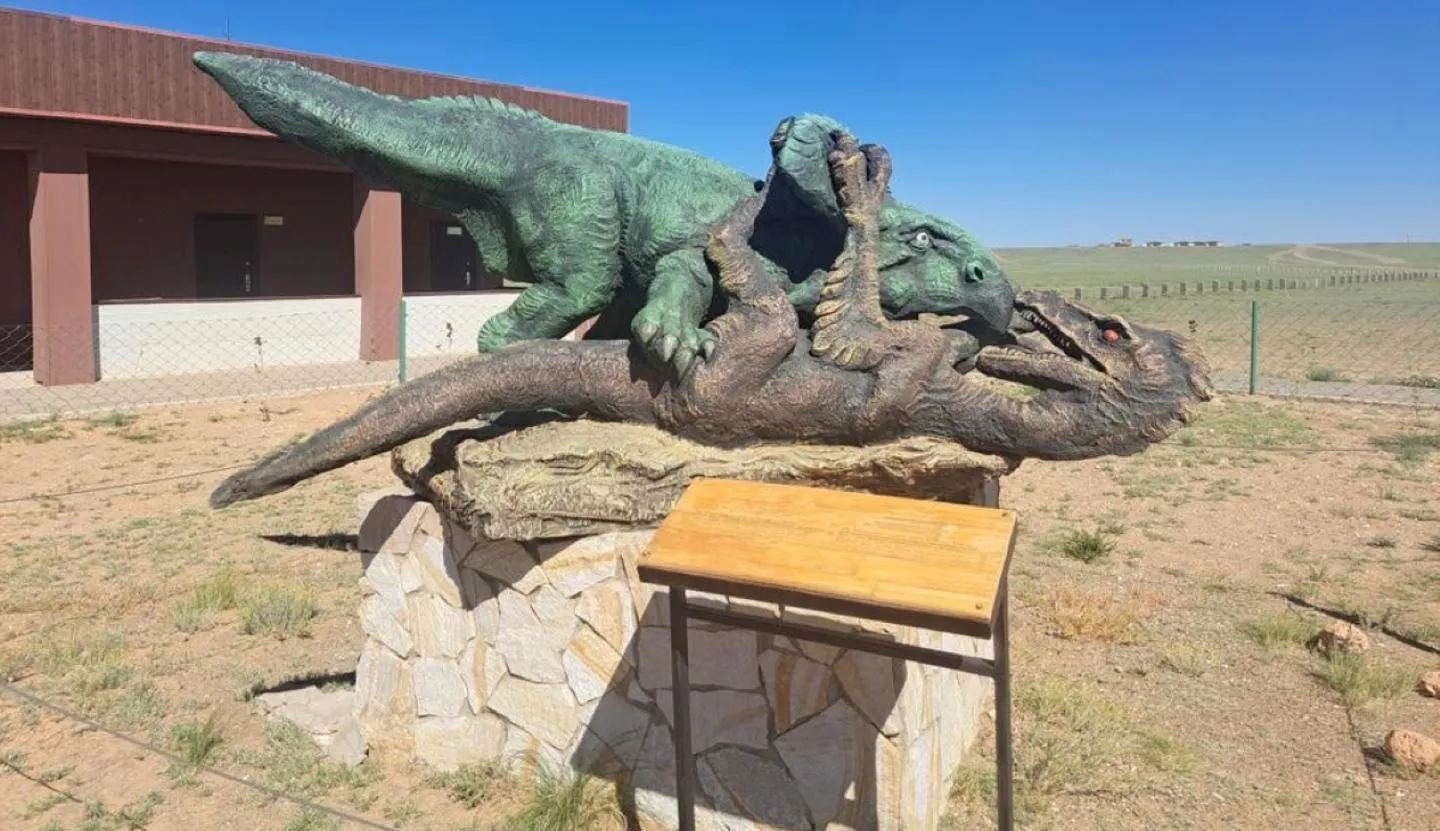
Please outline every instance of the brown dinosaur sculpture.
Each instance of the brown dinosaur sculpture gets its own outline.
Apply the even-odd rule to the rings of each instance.
[[[799,329],[796,310],[747,242],[770,187],[739,205],[712,235],[705,252],[729,305],[709,326],[717,339],[714,355],[680,382],[653,370],[634,346],[624,341],[528,341],[460,361],[391,390],[336,424],[228,478],[210,496],[215,507],[272,494],[323,472],[375,455],[485,412],[532,413],[552,408],[594,419],[650,424],[686,439],[723,447],[773,442],[859,445],[918,435],[950,439],[974,451],[1009,457],[1067,460],[1135,453],[1173,433],[1191,419],[1196,405],[1212,396],[1205,363],[1182,336],[1087,311],[1050,292],[1024,292],[1016,300],[1016,312],[1050,343],[1048,348],[1021,343],[987,348],[957,369],[966,341],[953,332],[921,321],[890,321],[879,311],[877,262],[878,216],[890,176],[890,159],[882,147],[858,148],[852,137],[841,134],[830,160],[834,183],[848,226],[845,244],[826,280],[812,333]],[[1028,399],[1006,394],[974,372],[1042,389]]]

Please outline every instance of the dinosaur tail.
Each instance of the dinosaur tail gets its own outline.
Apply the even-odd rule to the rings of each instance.
[[[551,408],[589,411],[604,416],[644,421],[654,419],[645,383],[632,380],[625,343],[534,341],[464,359],[395,387],[347,417],[303,441],[279,451],[226,479],[212,492],[209,502],[214,509],[280,492],[311,477],[387,451],[451,425],[487,412],[530,411]]]
[[[459,181],[485,189],[500,189],[515,175],[521,142],[534,142],[536,129],[551,123],[540,114],[495,100],[483,98],[436,98],[411,100],[380,94],[293,62],[224,52],[198,52],[191,57],[198,68],[213,78],[256,125],[386,185],[441,197]]]

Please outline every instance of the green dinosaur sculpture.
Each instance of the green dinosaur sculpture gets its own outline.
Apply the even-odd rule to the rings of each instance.
[[[780,285],[747,244],[769,189],[742,203],[718,225],[705,251],[730,302],[725,312],[707,325],[717,337],[716,353],[681,380],[666,380],[639,363],[625,342],[533,341],[456,362],[379,396],[348,417],[226,479],[209,497],[215,508],[280,492],[305,479],[399,446],[482,412],[532,413],[552,407],[601,420],[651,424],[681,437],[721,447],[772,443],[869,444],[917,435],[948,439],[974,451],[1005,456],[1063,460],[1139,452],[1187,424],[1213,392],[1204,359],[1184,337],[1083,310],[1053,292],[1027,292],[1017,297],[1015,309],[1048,344],[1044,349],[1018,343],[985,347],[974,357],[974,373],[958,369],[955,333],[918,321],[891,322],[879,311],[881,212],[890,164],[884,149],[862,151],[843,135],[830,163],[848,227],[841,253],[825,276],[819,315],[808,337]],[[995,390],[976,374],[1037,386],[1041,394],[1024,400]]]
[[[709,356],[714,338],[701,324],[724,309],[702,253],[710,230],[737,205],[754,196],[761,184],[750,176],[688,150],[628,135],[558,123],[532,111],[492,99],[449,97],[411,100],[382,95],[294,63],[227,53],[197,52],[193,63],[216,80],[255,124],[404,193],[420,204],[452,214],[469,230],[485,267],[530,284],[506,310],[484,323],[476,341],[482,353],[521,340],[559,338],[599,313],[594,337],[635,337],[655,365],[669,364],[682,377],[698,356]],[[880,268],[884,311],[895,319],[927,314],[969,316],[976,347],[1005,331],[1011,319],[1014,291],[993,254],[963,229],[887,196],[881,214]],[[845,228],[830,184],[826,156],[839,123],[822,116],[808,115],[783,120],[771,140],[777,180],[750,243],[772,271],[789,277],[788,297],[803,315],[812,312],[826,271],[843,241]]]

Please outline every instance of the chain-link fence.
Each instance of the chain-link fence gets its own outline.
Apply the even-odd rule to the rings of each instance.
[[[1429,272],[1396,272],[1314,277],[1307,279],[1196,280],[1183,283],[1123,286],[1069,291],[1068,296],[1095,310],[1118,314],[1134,322],[1187,334],[1197,342],[1209,362],[1218,388],[1228,391],[1440,407],[1440,280]]]
[[[67,331],[25,326],[0,326],[0,420],[74,416],[160,405],[293,394],[337,388],[385,385],[417,376],[475,352],[478,328],[514,300],[514,291],[461,296],[408,297],[398,308],[364,321],[358,298],[231,304],[147,304],[100,306],[89,326]],[[1122,314],[1135,322],[1190,334],[1200,344],[1221,390],[1440,406],[1440,272],[1364,272],[1278,277],[1214,277],[1178,282],[1063,290],[1092,309]]]
[[[88,327],[67,328],[0,325],[0,361],[9,371],[0,374],[0,420],[76,416],[159,405],[217,401],[388,383],[398,376],[398,359],[364,360],[359,310],[336,309],[321,303],[308,312],[277,313],[230,304],[224,313],[181,313],[158,306],[101,308]],[[369,338],[394,337],[399,320],[386,320]]]

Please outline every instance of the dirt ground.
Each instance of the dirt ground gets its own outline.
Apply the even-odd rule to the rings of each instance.
[[[1211,404],[1199,425],[1139,456],[1062,464],[1026,463],[1002,485],[1002,502],[1023,517],[1014,570],[1017,758],[1023,827],[1102,829],[1205,828],[1440,829],[1440,776],[1399,771],[1378,749],[1393,727],[1440,737],[1440,701],[1416,693],[1418,676],[1440,666],[1440,412],[1392,407],[1266,402],[1237,397]],[[367,762],[355,771],[321,761],[307,741],[267,726],[249,701],[255,692],[298,679],[343,684],[356,665],[359,645],[355,495],[393,482],[382,458],[314,479],[280,496],[213,513],[204,500],[224,472],[336,418],[365,400],[364,390],[158,411],[0,430],[0,460],[8,474],[0,492],[0,668],[16,689],[74,714],[65,715],[0,689],[0,827],[20,829],[450,829],[499,827],[539,797],[510,780],[441,780],[425,770]],[[993,778],[986,733],[955,779],[950,828],[988,827]],[[1347,615],[1366,627],[1374,646],[1363,658],[1326,661],[1304,644],[1321,626]],[[310,799],[357,818],[344,821],[269,795],[255,785]],[[157,748],[205,764],[202,770],[172,761]]]

